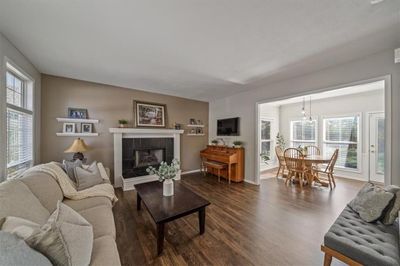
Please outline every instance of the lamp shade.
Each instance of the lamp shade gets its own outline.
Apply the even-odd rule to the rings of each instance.
[[[73,143],[68,149],[63,152],[68,153],[79,153],[84,152],[88,150],[89,150],[89,148],[86,144],[82,139],[78,138],[79,139],[75,139]]]

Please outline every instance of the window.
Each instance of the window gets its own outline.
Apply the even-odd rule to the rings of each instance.
[[[271,159],[272,159],[273,153],[271,153],[272,144],[273,140],[271,138],[271,126],[272,122],[271,120],[261,119],[261,153],[265,153],[269,154]]]
[[[298,120],[294,121],[291,121],[291,143],[292,147],[296,147],[301,146],[316,145],[317,140],[316,138],[317,134],[316,132],[317,128],[317,124],[316,120],[308,121],[310,120]]]
[[[21,75],[9,69],[6,73],[6,90],[7,112],[6,116],[7,134],[7,178],[15,178],[32,165],[33,161],[33,114],[32,110],[33,100],[32,94],[28,85],[29,81]]]
[[[323,119],[323,150],[324,154],[328,156],[333,154],[334,150],[338,148],[339,152],[338,158],[336,164],[337,167],[352,169],[356,170],[359,169],[360,154],[359,150],[360,146],[359,133],[359,126],[360,116],[358,115],[351,116],[328,118]]]

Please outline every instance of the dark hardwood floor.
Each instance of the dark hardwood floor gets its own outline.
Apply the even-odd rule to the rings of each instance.
[[[301,191],[295,185],[285,186],[282,180],[274,178],[261,181],[261,185],[257,186],[246,183],[233,183],[229,185],[225,182],[218,183],[217,178],[213,176],[204,177],[199,174],[190,174],[182,177],[181,183],[210,201],[211,205],[207,207],[206,220],[206,231],[204,235],[199,236],[198,218],[196,213],[167,224],[165,234],[164,253],[157,257],[156,246],[155,226],[145,207],[139,213],[136,209],[136,192],[117,190],[118,201],[114,208],[117,236],[117,243],[123,265],[142,265],[146,264],[165,265],[322,265],[323,255],[320,249],[324,234],[344,207],[355,195],[363,183],[344,179],[337,179],[337,188],[331,191],[326,188],[306,188]]]

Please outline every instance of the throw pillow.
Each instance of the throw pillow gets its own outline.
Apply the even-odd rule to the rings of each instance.
[[[25,240],[29,245],[43,254],[55,265],[89,265],[91,257],[93,245],[93,228],[81,215],[68,206],[58,201],[57,208],[49,218],[46,224],[43,225],[40,230]]]
[[[64,169],[71,180],[75,183],[76,183],[75,172],[75,168],[78,167],[82,167],[82,162],[81,160],[69,161],[63,160]]]
[[[371,183],[367,183],[358,193],[356,197],[348,204],[349,207],[359,214],[361,219],[367,222],[374,222],[381,218],[386,208],[394,197],[394,194],[386,191],[382,188],[378,187]]]
[[[4,218],[0,221],[0,226],[2,231],[8,232],[14,234],[23,239],[25,239],[31,236],[35,231],[40,230],[40,225],[34,222],[18,217],[9,216]]]
[[[381,218],[382,223],[386,225],[390,225],[394,223],[396,218],[398,217],[398,213],[400,210],[400,187],[392,185],[390,185],[386,187],[385,186],[385,190],[394,194],[394,198],[389,205],[382,219]]]
[[[8,232],[0,231],[0,265],[31,265],[52,266],[51,262],[42,254],[29,247],[24,241],[15,235]]]
[[[75,170],[76,186],[78,191],[86,189],[95,185],[100,184],[104,182],[103,178],[102,178],[96,161],[95,161],[86,169],[84,169],[80,167],[76,167]]]

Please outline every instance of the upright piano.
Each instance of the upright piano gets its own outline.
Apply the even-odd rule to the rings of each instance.
[[[231,181],[236,182],[242,182],[244,179],[244,148],[236,148],[224,146],[216,145],[208,145],[207,148],[201,151],[200,154],[202,161],[213,161],[227,164],[227,168],[220,171],[221,177],[228,179],[229,171],[230,173]],[[209,172],[217,176],[217,171],[214,169],[209,169]]]

